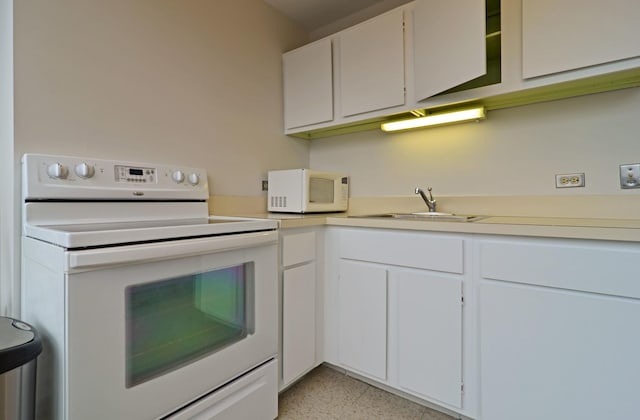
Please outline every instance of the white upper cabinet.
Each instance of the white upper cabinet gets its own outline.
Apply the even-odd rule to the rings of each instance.
[[[304,46],[286,53],[283,56],[284,110],[285,118],[285,129],[288,129],[326,122],[333,120],[333,75],[332,42],[327,38]]]
[[[405,101],[404,32],[403,28],[404,20],[403,10],[397,9],[389,13],[384,14],[339,33],[339,63],[341,116],[349,116],[404,105]]]
[[[522,0],[522,46],[523,78],[532,78],[640,56],[640,1],[634,0]]]
[[[411,117],[415,110],[434,110],[478,102],[491,110],[600,92],[640,85],[639,0],[416,0],[285,55],[285,133],[308,139],[378,128],[381,121]]]
[[[486,31],[485,1],[451,0],[446,1],[424,0],[416,0],[413,14],[413,39],[415,98],[420,101],[468,81],[484,75],[487,71],[487,59],[485,35]]]

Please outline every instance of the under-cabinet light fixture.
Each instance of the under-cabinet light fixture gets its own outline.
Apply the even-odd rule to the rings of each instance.
[[[475,108],[445,112],[427,115],[422,117],[383,123],[380,128],[384,131],[394,131],[405,130],[430,126],[444,125],[449,124],[468,121],[479,121],[486,118],[484,107],[477,107]]]

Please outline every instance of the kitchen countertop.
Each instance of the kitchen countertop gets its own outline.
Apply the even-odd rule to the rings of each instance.
[[[432,231],[466,233],[529,236],[586,239],[613,240],[620,241],[640,241],[640,220],[602,219],[589,219],[538,217],[486,216],[471,222],[439,221],[374,218],[349,218],[344,217],[327,217],[327,224],[332,225],[406,229]]]
[[[279,221],[282,229],[327,225],[332,226],[345,226],[442,232],[497,235],[505,235],[606,240],[640,242],[640,220],[634,219],[601,219],[579,218],[544,217],[500,216],[483,216],[478,220],[470,222],[450,221],[439,221],[387,218],[363,217],[348,217],[346,213],[310,214],[262,213],[239,216],[266,218]]]

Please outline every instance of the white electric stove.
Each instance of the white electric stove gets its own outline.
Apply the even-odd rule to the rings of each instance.
[[[22,294],[23,318],[38,328],[43,337],[43,350],[38,367],[36,417],[66,419],[240,418],[273,419],[277,414],[277,222],[272,220],[208,216],[208,179],[204,169],[181,166],[46,155],[26,154],[23,159],[23,240]]]

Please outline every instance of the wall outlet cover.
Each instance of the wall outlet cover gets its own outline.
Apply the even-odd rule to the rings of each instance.
[[[558,174],[555,176],[556,180],[556,188],[562,188],[585,187],[585,173],[573,173],[571,174]]]

